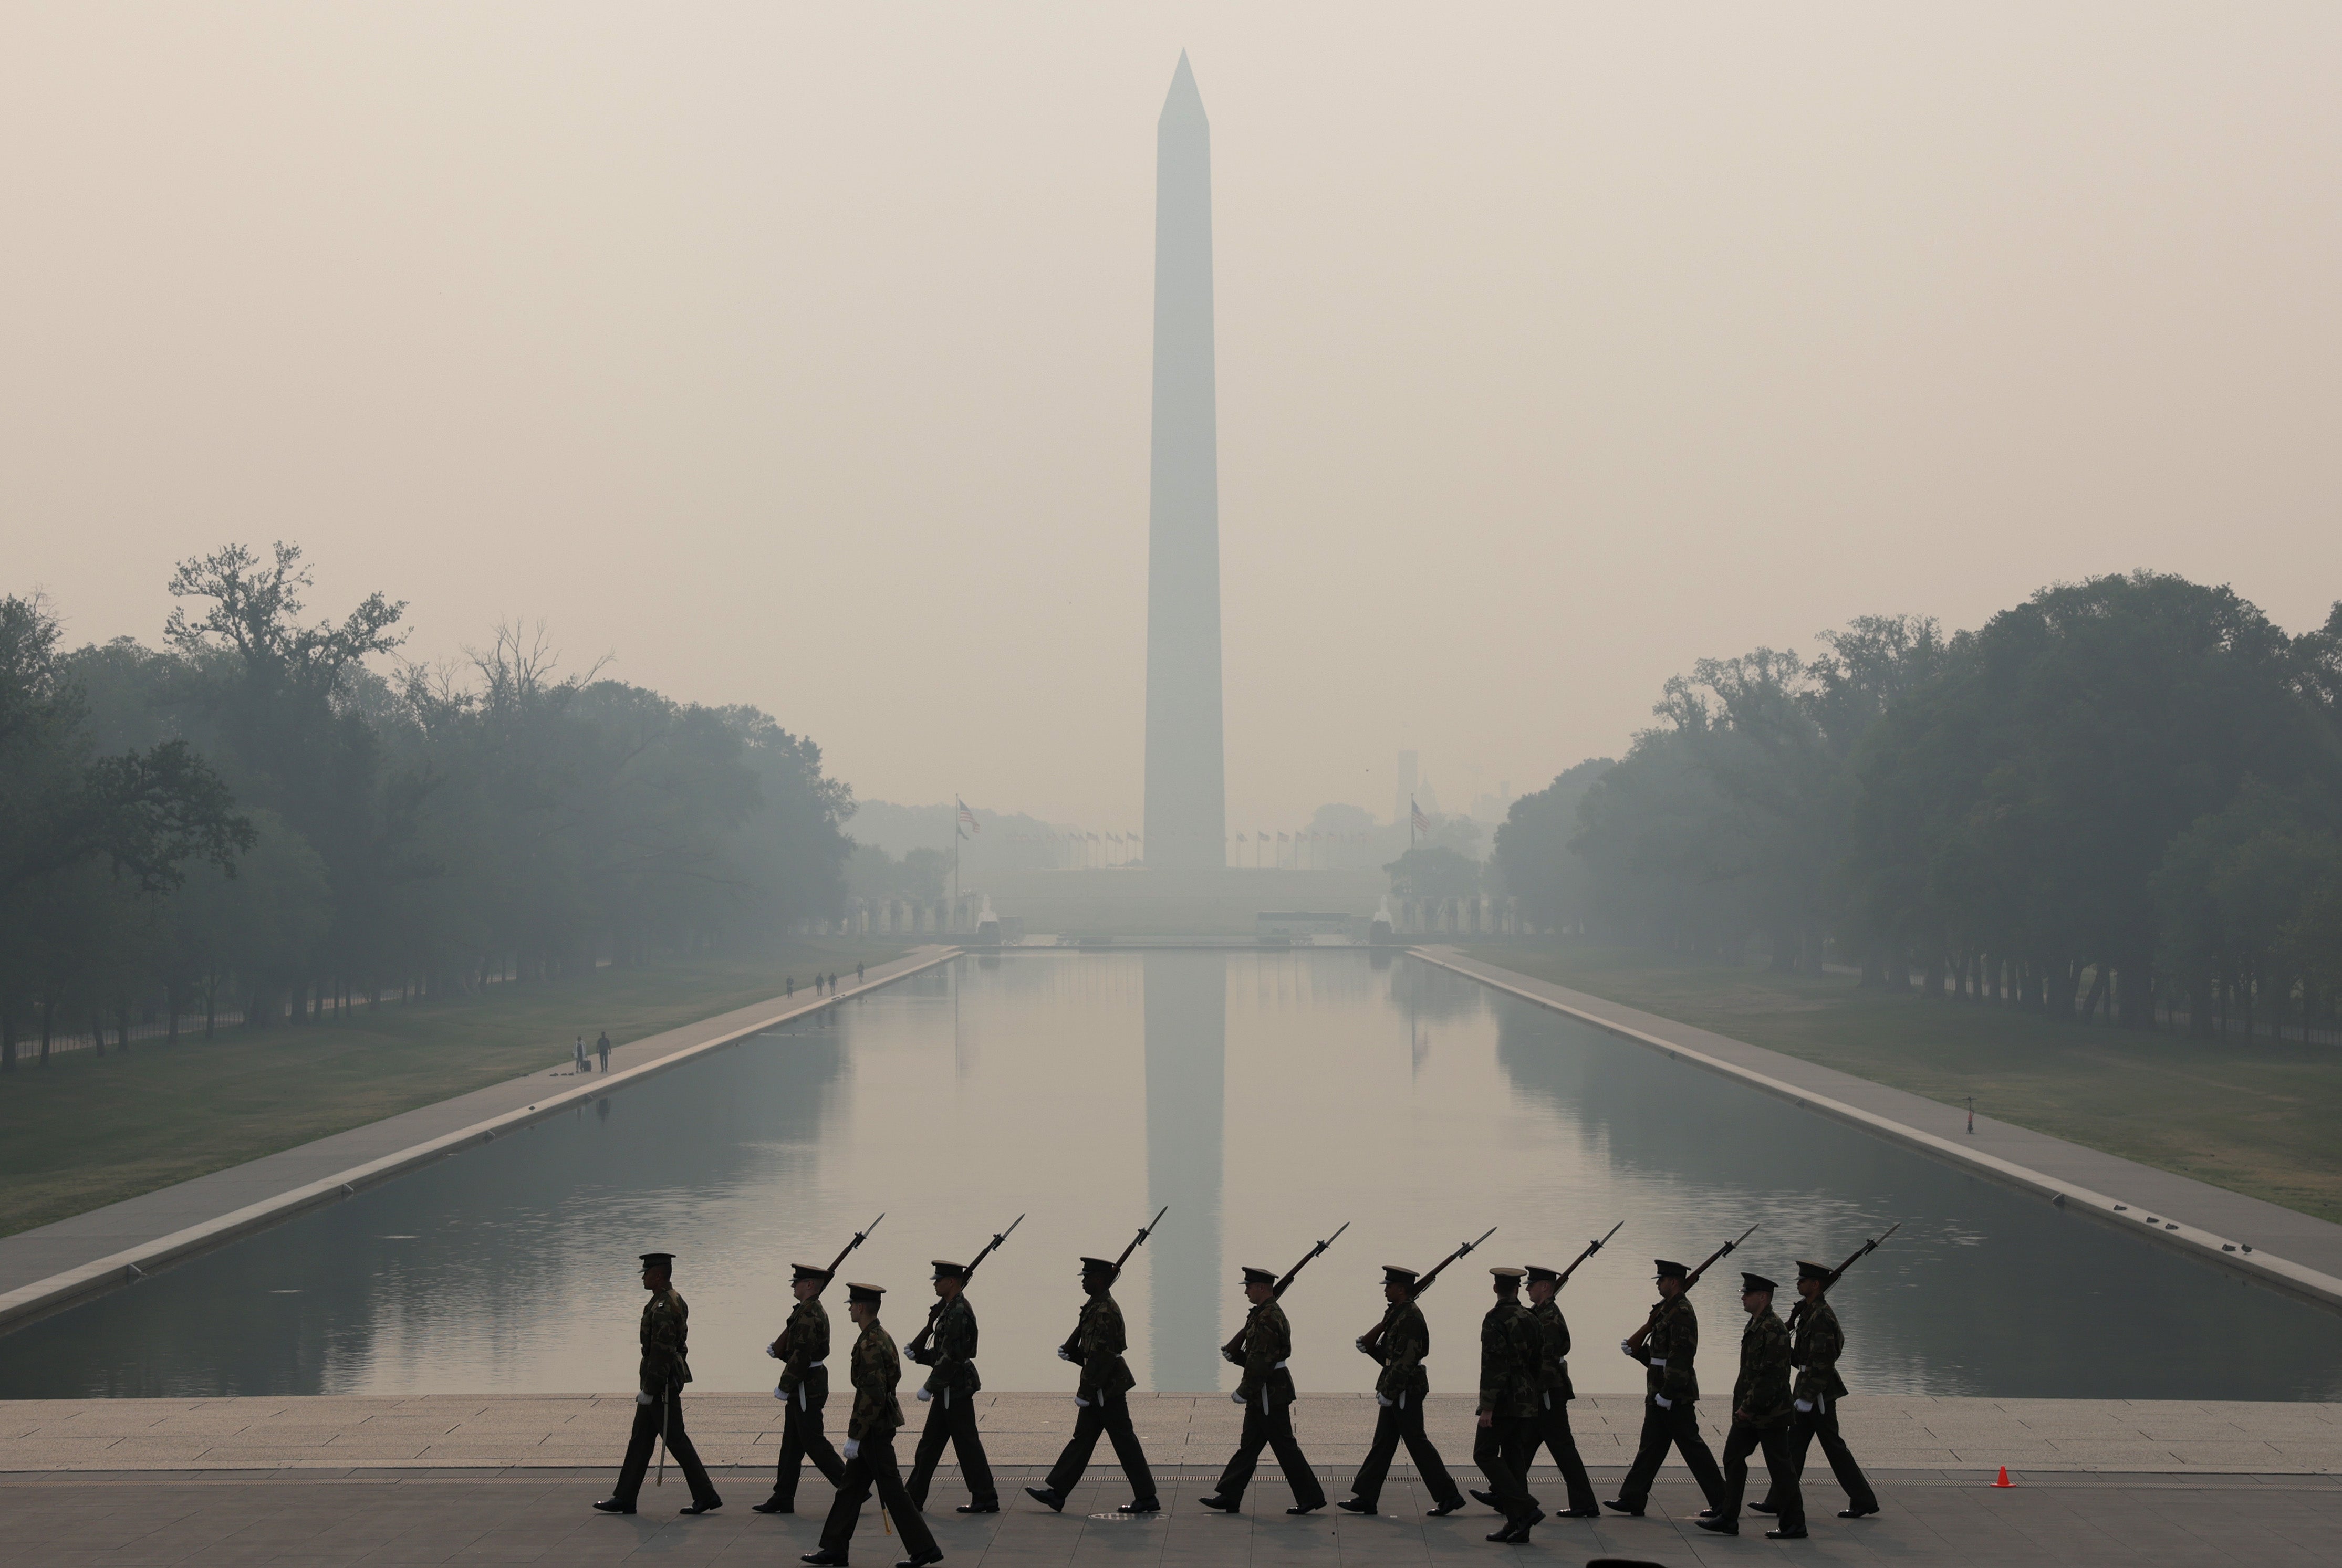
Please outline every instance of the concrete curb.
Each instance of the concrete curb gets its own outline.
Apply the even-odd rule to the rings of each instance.
[[[1421,947],[1412,947],[1409,955],[1546,1009],[1561,1013],[1606,1032],[1828,1116],[2006,1185],[2048,1198],[2053,1204],[2087,1214],[2133,1233],[2142,1233],[2197,1259],[2247,1276],[2266,1286],[2327,1308],[2342,1309],[2342,1279],[2196,1227],[2157,1216],[2153,1225],[2137,1206],[1849,1104],[1567,1004],[1494,975],[1534,983],[1534,977],[1469,961],[1455,961]]]
[[[794,1019],[809,1015],[939,965],[959,955],[959,947],[946,947],[902,970],[815,1000],[794,1002],[746,1026],[580,1085],[555,1092],[520,1110],[505,1113],[312,1182],[228,1213],[0,1294],[0,1334],[87,1297],[133,1283],[146,1274],[328,1203],[336,1202],[422,1165],[545,1119]]]

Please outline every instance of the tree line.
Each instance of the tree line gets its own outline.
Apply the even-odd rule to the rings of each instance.
[[[2139,1029],[2177,1020],[2198,1031],[2334,1019],[2342,976],[2342,602],[2319,630],[2291,637],[2229,588],[2143,572],[2046,588],[1974,630],[1948,635],[1926,617],[1873,615],[1822,635],[1812,657],[1769,648],[1699,663],[1666,684],[1655,715],[1622,759],[1584,762],[1516,804],[1494,847],[1497,869],[1540,924],[1736,962],[1755,949],[1779,970],[1818,972],[1827,960],[1859,967],[1863,984],[1908,987]]]
[[[405,605],[374,593],[339,621],[303,619],[312,577],[297,546],[279,543],[266,558],[239,544],[179,564],[159,649],[127,638],[66,650],[55,610],[35,594],[0,597],[0,1071],[63,1031],[127,1044],[134,1022],[237,1014],[250,1027],[315,1018],[389,994],[459,994],[495,978],[538,979],[737,943],[842,909],[851,791],[822,773],[820,748],[753,708],[689,704],[586,671],[562,674],[542,634],[506,626],[464,661],[428,666],[399,659]]]

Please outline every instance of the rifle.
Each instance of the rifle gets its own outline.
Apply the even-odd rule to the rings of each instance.
[[[1375,1355],[1379,1343],[1403,1306],[1415,1301],[1436,1282],[1439,1274],[1450,1264],[1485,1243],[1496,1227],[1492,1227],[1479,1238],[1462,1244],[1426,1273],[1421,1276],[1403,1302],[1390,1304],[1376,1325],[1355,1343],[1363,1353]]]
[[[868,1233],[874,1231],[885,1216],[883,1213],[867,1227],[854,1233],[852,1238],[836,1257],[827,1270],[820,1288],[826,1290],[827,1283],[835,1277],[847,1256],[863,1243]]]
[[[1793,1326],[1807,1313],[1813,1301],[1820,1299],[1853,1265],[1876,1249],[1899,1229],[1900,1222],[1897,1223],[1876,1239],[1867,1241],[1833,1271],[1821,1283],[1821,1289],[1812,1300],[1801,1298],[1790,1312],[1788,1322]]]
[[[1689,1273],[1676,1296],[1664,1303],[1622,1346],[1627,1354],[1635,1357],[1655,1328],[1674,1312],[1676,1306],[1697,1283],[1710,1266],[1732,1252],[1760,1226],[1753,1223],[1740,1237],[1726,1243]]]
[[[1279,1280],[1274,1284],[1269,1302],[1278,1300],[1305,1267],[1330,1246],[1348,1227],[1348,1221],[1330,1236],[1320,1241]],[[1243,1326],[1222,1348],[1222,1356],[1233,1363],[1241,1364],[1243,1360],[1242,1346],[1265,1303],[1253,1306]]]
[[[1147,1240],[1167,1210],[1166,1204],[1148,1223],[1138,1230],[1133,1240],[1114,1263],[1110,1279],[1118,1279],[1121,1269],[1136,1249]],[[1081,1328],[1078,1319],[1076,1327],[1060,1348],[1060,1358],[1077,1362]]]
[[[906,1358],[921,1364],[926,1364],[927,1346],[946,1301],[939,1297],[929,1308],[926,1323],[903,1352]],[[1001,1245],[1026,1216],[1021,1213],[1004,1232],[996,1233],[966,1269],[963,1280],[970,1278],[986,1256]]]
[[[1556,1294],[1566,1286],[1569,1279],[1579,1265],[1606,1244],[1623,1225],[1623,1220],[1613,1225],[1612,1231],[1600,1239],[1590,1242],[1588,1245],[1570,1265],[1561,1273],[1555,1286]]]

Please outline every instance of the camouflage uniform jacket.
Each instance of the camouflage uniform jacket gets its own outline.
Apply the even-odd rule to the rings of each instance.
[[[896,1345],[878,1321],[874,1319],[861,1333],[851,1349],[849,1373],[855,1398],[846,1434],[851,1439],[887,1438],[904,1423],[904,1414],[895,1392],[902,1373]]]
[[[1428,1379],[1422,1363],[1428,1353],[1428,1327],[1419,1307],[1410,1301],[1396,1306],[1395,1315],[1376,1345],[1376,1355],[1383,1368],[1376,1380],[1375,1393],[1395,1404],[1420,1403],[1428,1392]]]
[[[1671,1302],[1664,1298],[1651,1309],[1650,1321],[1655,1324],[1646,1339],[1639,1359],[1646,1365],[1646,1396],[1666,1398],[1674,1403],[1700,1397],[1695,1369],[1698,1335],[1697,1315],[1686,1298],[1679,1295]]]
[[[1478,1413],[1503,1418],[1533,1418],[1540,1409],[1543,1333],[1526,1306],[1516,1299],[1499,1299],[1484,1317],[1481,1331],[1481,1363]]]
[[[1836,1365],[1844,1349],[1844,1333],[1836,1314],[1825,1299],[1810,1303],[1801,1302],[1792,1314],[1799,1314],[1793,1329],[1792,1364],[1799,1369],[1794,1391],[1794,1400],[1811,1402],[1819,1397],[1842,1398],[1847,1391]]]
[[[778,1340],[778,1353],[785,1363],[778,1385],[782,1394],[794,1394],[815,1363],[825,1361],[830,1350],[830,1327],[826,1314],[818,1299],[798,1302],[791,1312]]]
[[[1574,1389],[1568,1373],[1566,1358],[1572,1343],[1566,1322],[1556,1300],[1550,1299],[1530,1309],[1542,1332],[1542,1350],[1540,1387],[1550,1408],[1574,1400]]]
[[[1293,1351],[1289,1322],[1274,1299],[1258,1306],[1250,1316],[1245,1337],[1243,1370],[1236,1394],[1246,1404],[1259,1403],[1264,1409],[1284,1408],[1295,1399],[1295,1383],[1285,1364]]]
[[[1732,1395],[1735,1419],[1763,1429],[1786,1423],[1791,1412],[1790,1335],[1787,1327],[1769,1308],[1751,1315],[1741,1342],[1739,1372]]]
[[[652,1293],[644,1308],[640,1326],[641,1357],[638,1376],[638,1390],[656,1398],[693,1380],[687,1362],[687,1305],[679,1293],[671,1289]]]
[[[1100,1292],[1086,1301],[1078,1324],[1076,1358],[1082,1368],[1076,1396],[1094,1402],[1111,1394],[1121,1394],[1135,1386],[1135,1379],[1124,1359],[1126,1342],[1123,1315],[1109,1292]]]
[[[937,1313],[926,1360],[931,1370],[925,1385],[932,1395],[954,1390],[966,1394],[976,1393],[982,1384],[973,1360],[977,1353],[978,1325],[975,1315],[963,1293],[953,1296]]]

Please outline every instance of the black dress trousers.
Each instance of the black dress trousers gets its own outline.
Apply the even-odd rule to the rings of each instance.
[[[915,1451],[914,1463],[907,1483],[908,1494],[916,1504],[925,1507],[934,1473],[947,1443],[954,1448],[973,1505],[997,1505],[997,1493],[979,1434],[974,1401],[963,1391],[946,1390],[929,1398],[926,1420]]]
[[[666,1449],[687,1484],[693,1503],[704,1508],[717,1505],[721,1501],[686,1430],[680,1394],[670,1393],[663,1399],[656,1398],[646,1404],[638,1403],[621,1473],[613,1494],[615,1501],[635,1506],[664,1425]]]
[[[1671,1444],[1680,1453],[1711,1508],[1719,1505],[1724,1482],[1716,1459],[1700,1431],[1695,1400],[1678,1400],[1665,1409],[1648,1395],[1636,1455],[1620,1489],[1618,1501],[1638,1509],[1646,1506],[1652,1484]]]
[[[842,1480],[820,1536],[821,1548],[846,1556],[862,1507],[875,1489],[911,1556],[936,1553],[937,1546],[918,1508],[906,1491],[893,1448],[894,1433],[888,1431],[859,1441],[856,1456],[845,1462]]]
[[[1091,1400],[1079,1410],[1074,1433],[1046,1478],[1046,1486],[1061,1494],[1069,1494],[1086,1470],[1100,1433],[1107,1435],[1134,1493],[1134,1502],[1156,1497],[1156,1483],[1132,1423],[1125,1394],[1116,1393]]]
[[[1794,1473],[1801,1476],[1810,1443],[1818,1439],[1836,1480],[1847,1497],[1849,1509],[1867,1513],[1877,1512],[1879,1506],[1874,1489],[1839,1432],[1837,1400],[1825,1395],[1816,1398],[1814,1410],[1793,1414],[1789,1450]],[[1776,1500],[1768,1492],[1765,1506],[1771,1507]]]
[[[1570,1511],[1590,1516],[1599,1512],[1599,1504],[1576,1443],[1568,1418],[1567,1401],[1556,1400],[1550,1392],[1542,1396],[1542,1406],[1536,1421],[1539,1443],[1549,1450],[1566,1485]]]
[[[842,1485],[846,1463],[823,1431],[823,1413],[829,1389],[826,1368],[810,1368],[786,1403],[772,1500],[793,1506],[803,1463],[809,1460],[833,1487]]]
[[[1239,1446],[1222,1473],[1216,1486],[1216,1494],[1233,1503],[1240,1499],[1254,1475],[1262,1448],[1271,1448],[1293,1493],[1296,1506],[1312,1508],[1323,1506],[1326,1499],[1315,1473],[1300,1449],[1292,1425],[1291,1405],[1272,1396],[1253,1398],[1246,1403]]]
[[[1408,1394],[1403,1403],[1380,1406],[1370,1449],[1351,1487],[1354,1496],[1370,1506],[1378,1507],[1379,1496],[1398,1447],[1403,1441],[1426,1492],[1438,1507],[1460,1506],[1462,1496],[1436,1445],[1427,1438],[1420,1399]]]
[[[1788,1422],[1760,1428],[1736,1420],[1727,1434],[1722,1463],[1724,1495],[1713,1504],[1718,1519],[1737,1522],[1746,1487],[1749,1454],[1762,1448],[1771,1482],[1768,1496],[1783,1530],[1800,1533],[1806,1526],[1800,1484],[1792,1463],[1793,1435]]]
[[[1526,1479],[1538,1441],[1536,1421],[1532,1417],[1497,1416],[1489,1426],[1477,1428],[1472,1457],[1488,1482],[1490,1491],[1507,1519],[1518,1523],[1538,1511],[1537,1500],[1527,1491]]]

